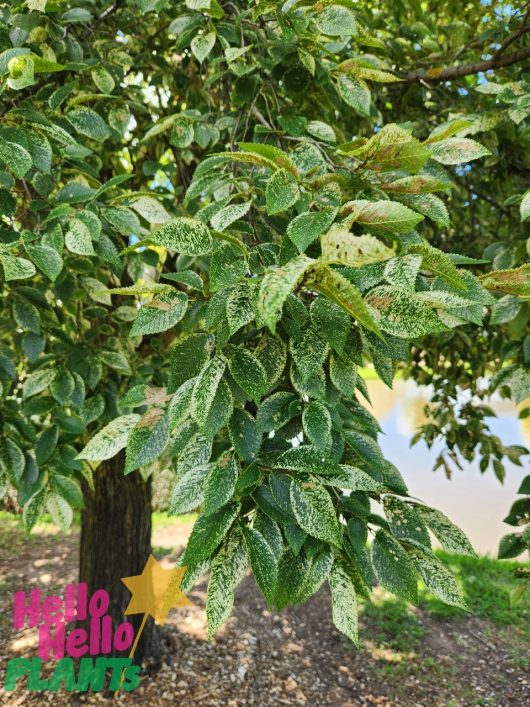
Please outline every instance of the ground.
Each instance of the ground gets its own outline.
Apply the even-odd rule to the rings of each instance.
[[[140,688],[119,698],[124,705],[170,706],[238,705],[387,706],[463,707],[469,705],[517,707],[530,703],[530,624],[528,606],[509,607],[509,591],[516,581],[510,574],[514,564],[485,559],[476,560],[445,556],[457,573],[462,575],[472,614],[445,607],[424,592],[419,607],[411,607],[376,589],[374,602],[363,606],[361,621],[361,648],[357,651],[332,626],[328,595],[324,590],[304,605],[293,607],[279,615],[269,612],[251,576],[246,578],[238,590],[233,617],[212,643],[207,643],[204,605],[206,584],[200,584],[190,593],[194,606],[173,611],[165,631],[172,648],[167,664],[152,678],[144,672]],[[78,535],[76,526],[66,537],[49,523],[40,523],[29,538],[18,521],[2,513],[0,529],[0,686],[4,681],[6,661],[13,657],[37,655],[35,630],[14,633],[11,624],[13,591],[38,585],[60,593],[67,582],[76,582]],[[169,567],[182,549],[192,526],[192,518],[172,519],[155,516],[154,551]],[[0,703],[12,706],[108,704],[109,700],[97,693],[77,696],[66,692],[25,692],[22,688],[8,694],[0,689]]]

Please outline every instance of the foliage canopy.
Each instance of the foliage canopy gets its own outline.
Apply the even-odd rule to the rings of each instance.
[[[202,508],[184,556],[187,588],[210,569],[207,611],[211,635],[231,613],[235,589],[249,565],[268,603],[279,608],[303,601],[329,581],[336,626],[357,641],[356,596],[370,593],[373,574],[389,590],[414,602],[419,578],[446,603],[464,604],[457,582],[431,551],[431,531],[448,550],[472,555],[468,539],[445,516],[409,497],[399,471],[384,458],[377,442],[379,425],[362,402],[369,394],[357,369],[369,360],[388,386],[398,364],[421,382],[434,382],[440,403],[423,434],[428,442],[443,433],[453,461],[472,458],[478,444],[485,469],[491,461],[500,478],[504,455],[517,463],[526,450],[504,446],[487,432],[485,406],[456,407],[448,404],[462,387],[483,395],[476,384],[482,374],[497,370],[493,383],[520,401],[530,395],[530,336],[527,332],[530,268],[524,222],[530,217],[526,157],[517,145],[528,143],[529,85],[524,74],[528,17],[497,3],[431,10],[430,3],[392,3],[376,9],[368,2],[223,2],[215,0],[45,1],[0,3],[0,70],[3,116],[0,128],[0,262],[2,266],[0,377],[2,381],[1,479],[4,489],[15,488],[29,529],[45,509],[65,529],[82,500],[79,479],[90,479],[94,464],[126,449],[125,474],[146,469],[160,457],[170,460],[177,477],[170,506],[175,514]],[[372,501],[381,501],[385,517],[373,512]]]

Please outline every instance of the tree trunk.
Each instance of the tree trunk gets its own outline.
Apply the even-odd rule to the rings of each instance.
[[[124,475],[124,452],[120,452],[117,456],[101,463],[94,473],[94,493],[85,484],[84,493],[85,506],[81,516],[81,530],[79,580],[87,583],[89,596],[98,589],[104,589],[109,593],[110,603],[108,614],[112,617],[113,629],[125,620],[133,623],[136,635],[143,615],[123,616],[130,599],[130,592],[121,581],[122,577],[141,574],[151,551],[151,481],[144,482],[139,472]],[[157,665],[160,661],[161,651],[159,631],[152,618],[148,618],[135,652],[135,663],[148,658]]]

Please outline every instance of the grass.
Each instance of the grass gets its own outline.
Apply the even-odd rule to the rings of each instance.
[[[518,627],[526,638],[530,639],[530,606],[528,602],[512,605],[510,601],[510,592],[523,581],[513,576],[513,569],[525,566],[518,562],[481,557],[475,558],[451,554],[440,550],[437,554],[453,571],[462,587],[471,614],[488,619],[500,625]],[[431,615],[441,618],[464,617],[467,612],[445,604],[431,595],[423,586],[420,590],[420,606],[426,609]]]

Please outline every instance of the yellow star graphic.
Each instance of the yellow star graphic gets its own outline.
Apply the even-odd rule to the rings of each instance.
[[[150,554],[142,574],[121,579],[131,592],[132,596],[128,606],[124,613],[128,615],[142,613],[149,615],[160,625],[165,624],[170,608],[191,605],[192,603],[179,588],[186,570],[185,566],[172,569],[166,569]]]

